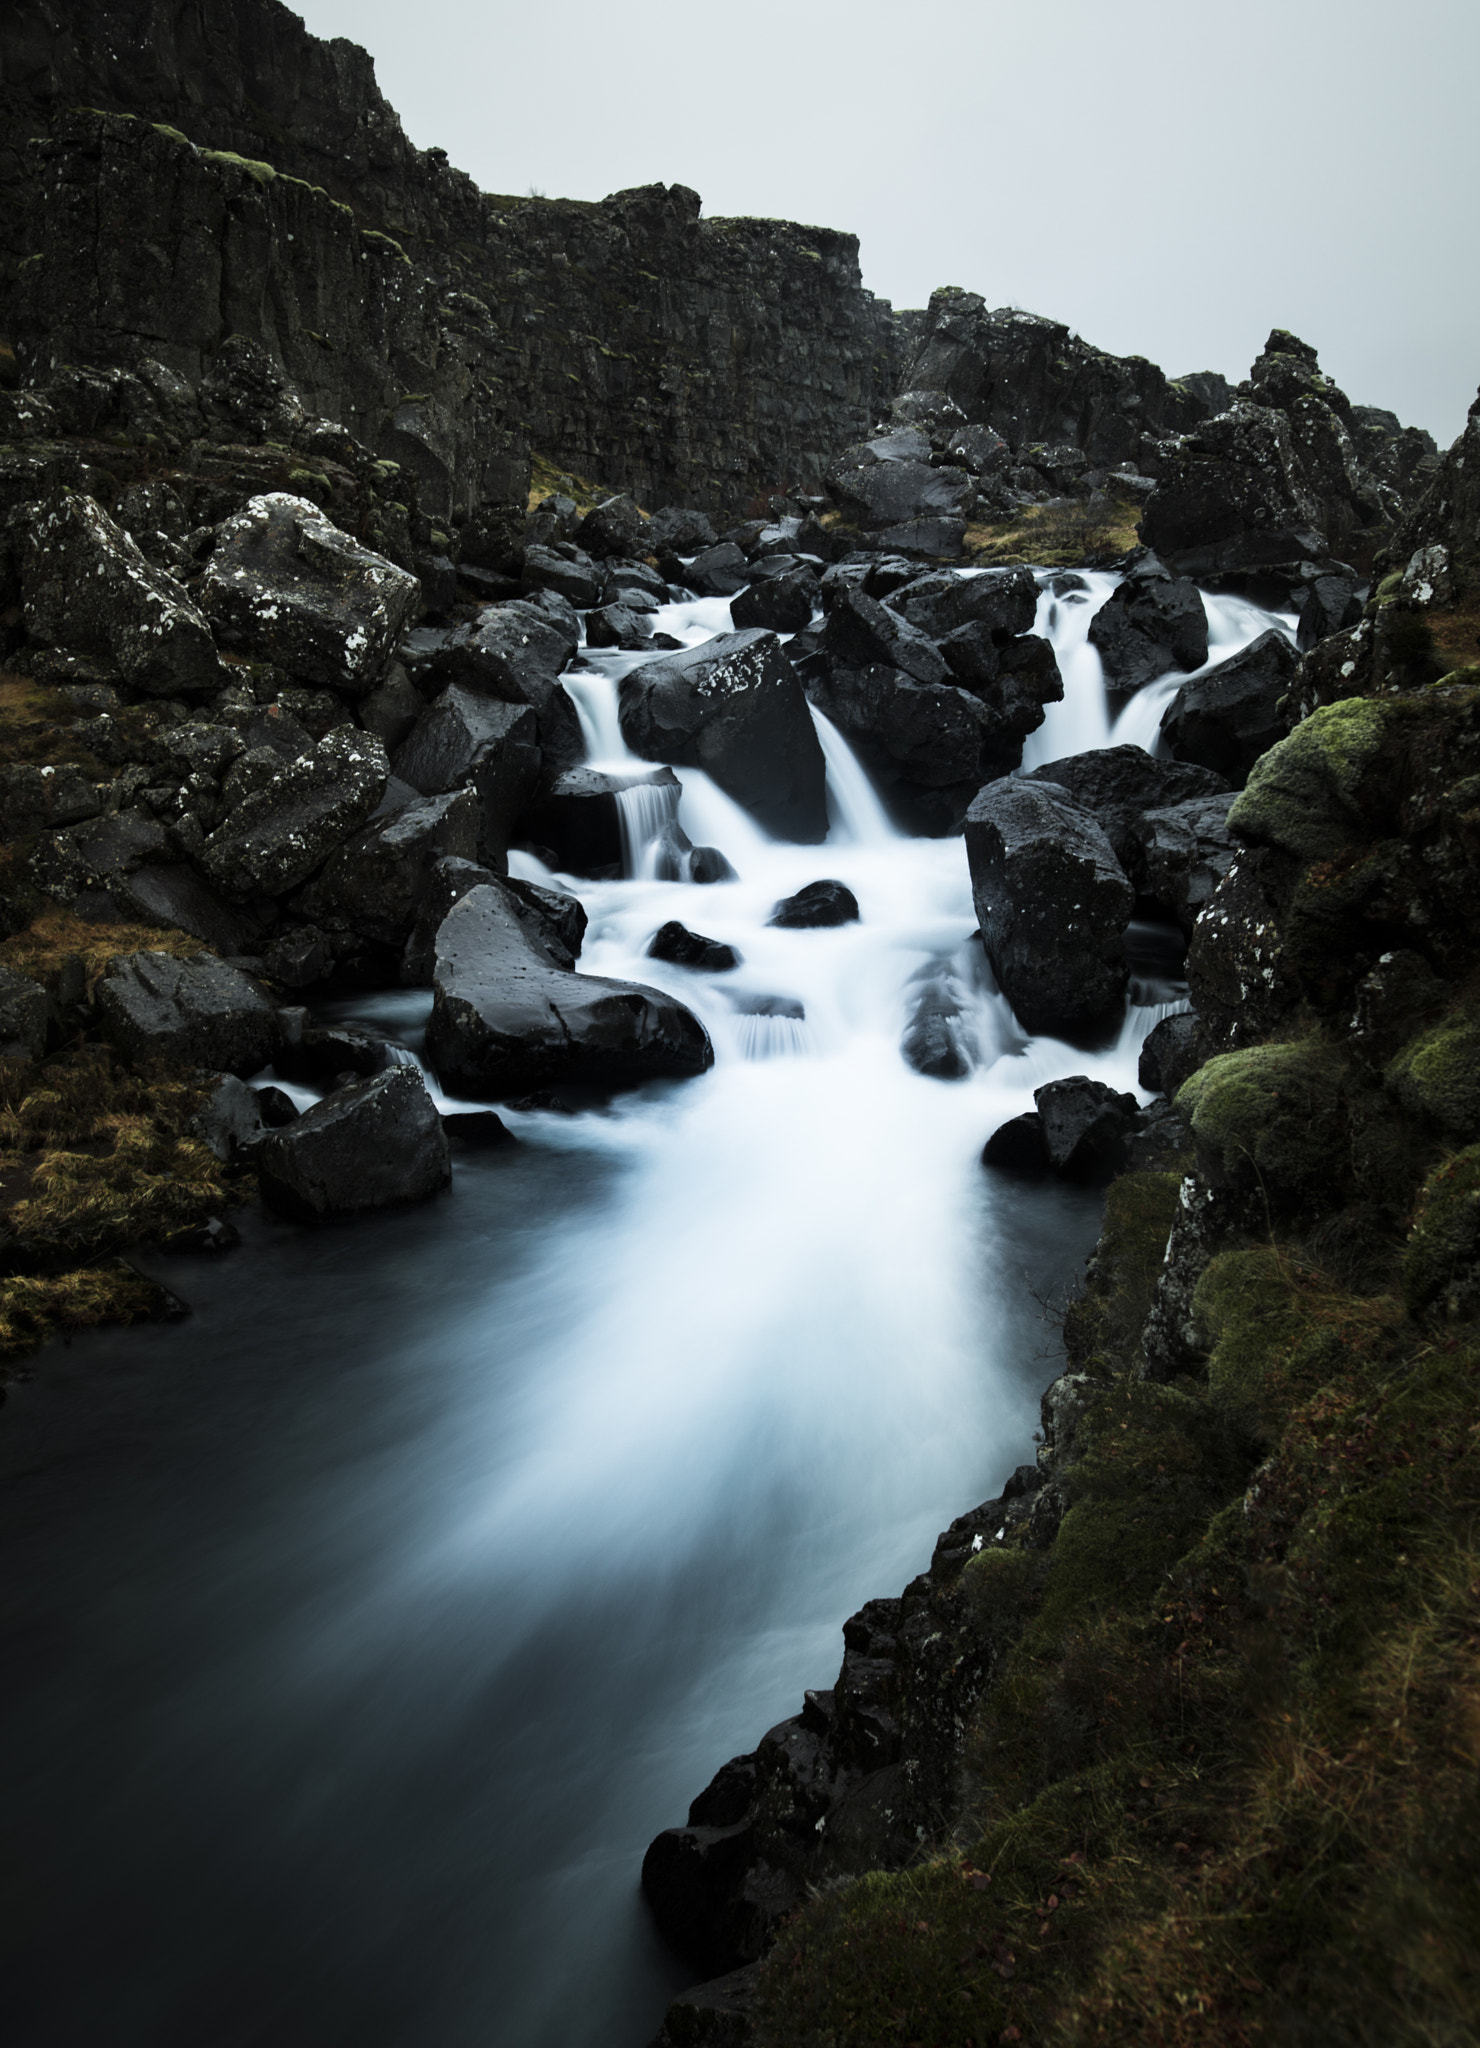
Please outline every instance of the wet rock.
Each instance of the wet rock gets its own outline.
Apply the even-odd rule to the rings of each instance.
[[[279,492],[257,497],[221,527],[202,587],[202,606],[224,644],[256,660],[273,662],[298,681],[336,690],[354,699],[368,695],[382,678],[402,632],[421,601],[417,578],[343,534],[311,501]]]
[[[943,643],[949,635],[969,627],[983,627],[997,646],[1031,631],[1036,617],[1038,585],[1030,569],[1014,568],[961,577],[949,571],[916,575],[890,597],[890,607],[930,639]]]
[[[587,616],[587,645],[595,649],[612,648],[625,651],[643,651],[650,647],[653,638],[651,628],[642,616],[623,605],[613,604],[590,611]]]
[[[423,987],[430,985],[435,956],[435,936],[450,909],[474,888],[501,879],[495,870],[476,862],[458,858],[446,858],[436,861],[425,883],[416,921],[401,958],[400,979],[404,986]]]
[[[502,866],[513,830],[535,788],[541,763],[536,715],[528,705],[498,702],[453,684],[437,698],[393,757],[394,774],[423,795],[438,795],[474,784],[480,807],[480,842],[493,865]]]
[[[520,918],[516,897],[506,886],[489,884],[473,890],[449,914],[437,936],[428,1046],[445,1086],[504,1098],[565,1081],[620,1087],[656,1078],[687,1078],[711,1066],[714,1054],[702,1025],[676,1000],[648,987],[560,971],[531,938]]]
[[[278,1129],[296,1120],[301,1113],[298,1105],[286,1091],[274,1085],[266,1085],[255,1089],[258,1112],[263,1126],[272,1129]]]
[[[1202,667],[1208,656],[1208,624],[1202,598],[1194,583],[1185,578],[1174,578],[1155,555],[1143,550],[1121,583],[1091,621],[1087,637],[1100,654],[1107,682],[1120,691],[1131,692],[1173,669],[1189,671]]]
[[[209,623],[175,578],[149,564],[134,541],[91,498],[77,493],[60,493],[47,499],[27,528],[21,582],[26,629],[37,641],[103,660],[135,689],[156,696],[187,698],[210,694],[220,687],[222,674]]]
[[[724,542],[704,550],[685,566],[681,565],[681,579],[684,586],[700,597],[732,597],[746,585],[751,574],[744,552],[732,542]]]
[[[776,904],[767,922],[770,926],[788,929],[813,929],[837,926],[859,920],[859,908],[855,895],[841,881],[826,879],[809,884]]]
[[[560,870],[585,877],[624,873],[628,854],[621,799],[627,791],[648,792],[633,805],[638,832],[676,821],[681,788],[671,768],[665,766],[649,773],[612,773],[581,767],[564,770],[527,811],[522,825],[528,839],[550,852]]]
[[[526,591],[549,589],[556,591],[577,609],[586,610],[600,602],[602,573],[590,555],[575,547],[559,551],[539,546],[529,546],[525,552],[521,574],[523,586]]]
[[[967,806],[987,774],[1006,772],[1020,755],[1020,745],[1006,739],[1003,720],[975,692],[953,683],[921,684],[897,668],[877,665],[861,669],[825,668],[807,675],[806,689],[810,701],[841,730],[870,775],[892,815],[907,829],[946,834],[959,828]]]
[[[938,969],[926,976],[915,1002],[912,1015],[901,1042],[901,1056],[913,1070],[928,1077],[946,1080],[965,1078],[974,1065],[975,1047],[964,1021],[961,988],[947,970]]]
[[[343,840],[366,822],[385,791],[388,769],[384,746],[375,736],[341,727],[296,761],[276,764],[261,783],[234,803],[224,823],[206,840],[198,861],[208,880],[230,898],[283,895],[302,884]]]
[[[495,1111],[484,1111],[447,1113],[442,1116],[443,1127],[449,1138],[455,1138],[467,1145],[481,1150],[511,1147],[519,1143]]]
[[[706,514],[694,508],[661,507],[646,524],[645,535],[651,551],[667,550],[679,556],[691,556],[715,545],[718,537],[710,520]]]
[[[649,2048],[746,2048],[753,2038],[750,2017],[756,2004],[756,1965],[748,1965],[717,1978],[687,1988],[669,2004],[663,2025]]]
[[[1235,860],[1237,848],[1226,823],[1233,796],[1229,794],[1199,797],[1175,806],[1148,811],[1137,823],[1133,851],[1125,866],[1139,890],[1172,914],[1187,937]]]
[[[243,1076],[273,1060],[283,1037],[276,1011],[257,982],[226,964],[203,956],[183,961],[158,951],[144,951],[116,957],[106,968],[97,997],[105,1029],[117,1047],[135,1064],[164,1060],[200,1065]]]
[[[1314,576],[1307,586],[1305,602],[1300,612],[1297,633],[1297,650],[1304,655],[1323,640],[1356,624],[1362,615],[1361,601],[1357,594],[1360,584],[1355,576],[1337,574]]]
[[[485,608],[476,620],[449,633],[432,660],[435,670],[472,693],[509,703],[529,705],[536,713],[539,742],[547,767],[573,765],[583,757],[584,749],[576,707],[558,679],[576,649],[578,631],[573,614],[556,613],[533,601],[522,600]]]
[[[614,559],[605,563],[599,602],[603,605],[622,604],[635,611],[651,614],[668,601],[668,586],[662,575],[645,561],[634,559]]]
[[[323,869],[294,902],[298,914],[326,929],[340,928],[401,953],[409,939],[428,890],[432,869],[445,857],[471,862],[479,850],[478,802],[470,790],[415,800],[388,818],[377,820],[337,848]]]
[[[329,978],[336,968],[336,953],[328,935],[314,926],[290,926],[280,931],[261,956],[261,971],[272,981],[292,990],[306,990]]]
[[[981,1157],[984,1166],[1015,1174],[1035,1176],[1049,1172],[1049,1159],[1042,1119],[1036,1110],[1022,1113],[997,1128],[986,1142]]]
[[[261,1095],[235,1075],[222,1074],[211,1094],[192,1120],[190,1134],[200,1140],[223,1163],[236,1164],[253,1153],[266,1132]]]
[[[976,908],[992,968],[1018,1019],[1029,1033],[1073,1034],[1103,1028],[1121,1002],[1127,971],[1125,932],[1136,897],[1107,837],[1090,813],[1055,784],[1003,778],[982,789],[966,815],[966,838]]]
[[[836,668],[859,669],[880,664],[898,669],[918,683],[931,684],[946,682],[950,673],[945,659],[926,636],[891,609],[860,590],[840,587],[829,603],[822,639],[823,653]]]
[[[825,762],[797,676],[774,633],[756,630],[720,636],[698,647],[640,667],[622,681],[619,698],[621,731],[628,745],[643,758],[705,769],[726,793],[752,813],[767,831],[792,841],[815,844],[826,836]]]
[[[257,1149],[256,1162],[264,1198],[288,1217],[304,1222],[428,1198],[450,1184],[451,1166],[446,1134],[420,1073],[414,1066],[399,1065],[341,1088],[291,1123],[265,1137]]]
[[[806,629],[820,600],[820,585],[814,573],[803,565],[778,576],[768,577],[740,591],[731,601],[731,618],[736,630],[758,628],[792,635]]]
[[[1242,785],[1257,760],[1290,730],[1290,714],[1280,708],[1295,669],[1296,655],[1284,633],[1271,629],[1200,679],[1182,686],[1162,717],[1161,730],[1174,759],[1207,767],[1233,783]]]
[[[1201,1063],[1199,1052],[1199,1020],[1194,1012],[1183,1011],[1164,1018],[1143,1039],[1138,1066],[1139,1085],[1171,1098]]]
[[[1030,783],[1052,783],[1067,790],[1071,797],[1094,815],[1128,873],[1139,855],[1144,819],[1148,813],[1223,794],[1231,804],[1232,792],[1224,777],[1196,764],[1156,760],[1140,747],[1124,744],[1068,757],[1031,771],[1021,779]]]
[[[688,859],[687,879],[694,884],[704,885],[738,880],[739,876],[731,863],[719,849],[707,846],[693,847]]]
[[[578,527],[574,536],[576,544],[598,559],[639,556],[648,552],[647,525],[639,509],[630,496],[618,495],[604,501],[587,514]]]
[[[1069,1179],[1107,1180],[1119,1169],[1140,1109],[1135,1095],[1115,1091],[1100,1081],[1081,1075],[1051,1082],[1033,1092],[1051,1170]]]
[[[55,1005],[46,988],[30,978],[6,966],[0,965],[0,1057],[35,1061],[44,1054],[55,1019]]]
[[[658,929],[646,949],[648,956],[670,963],[708,972],[727,972],[740,965],[740,957],[731,945],[690,932],[680,921],[670,920]]]

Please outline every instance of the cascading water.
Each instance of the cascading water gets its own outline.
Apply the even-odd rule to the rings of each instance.
[[[37,1977],[9,1980],[41,2040],[105,2039],[118,2048],[268,2039],[282,2048],[616,2048],[648,2039],[682,1970],[658,1950],[635,1895],[641,1850],[723,1762],[833,1675],[844,1616],[913,1575],[945,1521],[994,1490],[1027,1448],[1049,1364],[1023,1274],[1043,1292],[1077,1268],[1097,1227],[1094,1197],[1057,1186],[1000,1193],[977,1164],[982,1141],[1051,1077],[1085,1070],[1132,1089],[1141,1036],[1179,994],[1151,965],[1115,1044],[1095,1055],[1023,1033],[993,985],[978,941],[963,842],[900,836],[840,736],[820,718],[833,830],[822,848],[776,844],[701,772],[624,800],[627,878],[583,883],[515,854],[513,872],[578,890],[591,918],[581,969],[670,988],[704,1019],[717,1063],[700,1081],[637,1091],[596,1112],[508,1111],[519,1148],[463,1159],[450,1201],[307,1234],[262,1218],[238,1261],[163,1269],[197,1309],[178,1329],[89,1337],[17,1395],[0,1442],[31,1655],[0,1716],[12,1755],[26,1758],[16,1855],[28,1896],[66,1899],[55,1930],[28,1928]],[[1086,624],[1115,578],[1086,574],[1082,591],[1045,592],[1039,626],[1057,645],[1067,691],[1029,747],[1029,764],[1154,729],[1158,702],[1146,691],[1112,722]],[[616,720],[617,683],[642,656],[588,653],[569,682],[594,766],[635,770]],[[815,932],[771,927],[776,900],[826,875],[854,890],[861,921]],[[923,1001],[945,1016],[969,1073],[949,1084],[912,1072],[899,1047]],[[650,935],[675,917],[740,954],[732,973],[701,975],[648,958]],[[401,991],[344,1005],[420,1054],[428,997]],[[729,858],[738,879],[699,888],[664,868],[674,826]],[[687,645],[728,627],[728,606],[702,599],[664,608],[655,623]],[[1273,621],[1229,600],[1208,599],[1218,659]],[[56,1607],[70,1616],[64,1658],[46,1631]],[[69,1968],[83,1924],[94,1963]]]

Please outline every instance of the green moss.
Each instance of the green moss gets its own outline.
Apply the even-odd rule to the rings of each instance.
[[[1129,1369],[1139,1347],[1140,1334],[1162,1267],[1167,1243],[1177,1210],[1182,1176],[1176,1171],[1125,1173],[1112,1182],[1107,1192],[1105,1218],[1084,1293],[1071,1304],[1065,1322],[1065,1346],[1073,1367],[1108,1375]]]
[[[166,123],[152,123],[154,132],[170,140],[190,148],[194,148],[189,138],[176,128]]]
[[[1208,1383],[1213,1395],[1236,1412],[1256,1419],[1266,1428],[1277,1421],[1288,1382],[1291,1357],[1304,1327],[1284,1257],[1268,1247],[1222,1253],[1213,1259],[1199,1281],[1193,1297],[1193,1312],[1200,1342],[1208,1354]]]
[[[243,157],[235,152],[215,150],[202,150],[201,154],[202,160],[227,166],[245,174],[264,189],[276,179],[278,174],[274,166],[264,162]]]
[[[1396,571],[1385,576],[1378,584],[1373,594],[1374,599],[1379,602],[1395,598],[1400,592],[1403,580],[1403,571]]]
[[[1447,1159],[1429,1175],[1420,1193],[1413,1226],[1404,1249],[1402,1276],[1404,1299],[1414,1314],[1442,1301],[1449,1314],[1471,1313],[1480,1301],[1480,1147],[1473,1145]]]
[[[1462,1014],[1448,1018],[1409,1041],[1391,1061],[1384,1077],[1387,1086],[1406,1110],[1463,1142],[1480,1136],[1480,1026]]]
[[[1320,1039],[1250,1048],[1213,1058],[1183,1085],[1175,1101],[1191,1125],[1200,1169],[1214,1186],[1261,1192],[1273,1199],[1298,1196],[1318,1190],[1332,1194],[1349,1169],[1349,1142],[1342,1102],[1350,1079],[1344,1056]]]
[[[401,244],[392,237],[377,230],[369,229],[361,229],[362,240],[384,247],[410,269],[410,260]]]
[[[1228,824],[1237,836],[1278,847],[1309,860],[1330,859],[1362,836],[1361,803],[1364,784],[1403,721],[1404,710],[1391,701],[1353,698],[1320,708],[1256,762],[1247,784],[1230,809]]]

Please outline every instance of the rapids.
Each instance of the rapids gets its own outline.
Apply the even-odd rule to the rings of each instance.
[[[636,1886],[642,1851],[722,1763],[833,1678],[845,1615],[922,1567],[936,1533],[1027,1457],[1055,1342],[1034,1301],[1074,1275],[1097,1230],[1098,1199],[1063,1187],[1001,1189],[978,1166],[982,1141],[1048,1078],[1086,1070],[1133,1090],[1140,1039],[1183,991],[1148,977],[1116,1041],[1094,1054],[1023,1033],[993,986],[978,943],[963,842],[900,836],[841,737],[819,717],[833,825],[823,848],[774,844],[701,773],[680,769],[679,821],[695,843],[720,847],[740,879],[703,887],[655,878],[652,850],[671,803],[641,792],[627,805],[628,878],[577,882],[516,854],[513,872],[577,890],[591,918],[581,969],[670,988],[704,1019],[717,1063],[700,1081],[645,1088],[584,1113],[508,1112],[519,1149],[459,1157],[453,1195],[417,1210],[304,1232],[258,1215],[229,1259],[156,1263],[196,1312],[175,1328],[96,1333],[45,1355],[0,1424],[6,1578],[7,1994],[17,2048],[90,2040],[124,2048],[641,2048],[684,1972],[647,1928]],[[1028,748],[1026,766],[1125,738],[1149,745],[1178,676],[1147,687],[1112,719],[1087,623],[1117,579],[1094,574],[1039,607],[1067,686]],[[913,1074],[898,1046],[924,984],[950,989],[971,1073],[949,1084]],[[584,653],[567,680],[595,766],[624,766],[615,685],[642,656]],[[825,875],[858,896],[860,923],[809,933],[767,927],[776,900]],[[673,917],[740,952],[736,972],[699,975],[645,957],[653,930]],[[387,1029],[419,1060],[429,996],[399,991],[325,1006]],[[1277,620],[1232,598],[1207,598],[1216,661]],[[671,604],[654,623],[690,645],[730,625],[722,600]]]

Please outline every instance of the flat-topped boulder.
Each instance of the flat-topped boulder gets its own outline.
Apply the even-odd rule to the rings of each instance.
[[[776,635],[760,628],[727,635],[639,667],[622,681],[619,700],[621,729],[628,746],[645,759],[702,769],[776,837],[802,843],[818,843],[826,836],[825,761],[798,677]]]
[[[471,1094],[504,1099],[565,1082],[604,1087],[628,1086],[659,1078],[688,1078],[712,1065],[713,1049],[701,1022],[677,1000],[650,987],[564,971],[541,944],[515,891],[499,882],[474,888],[453,908],[437,933],[428,1048],[445,1086]]]

